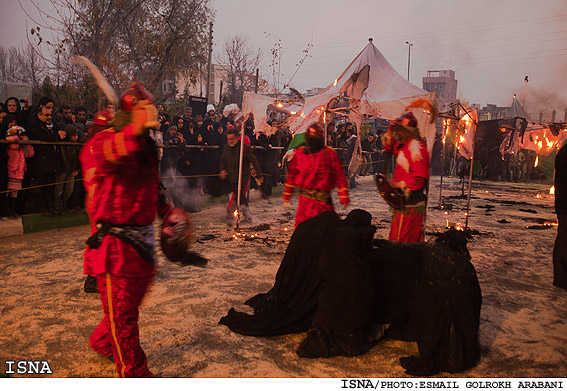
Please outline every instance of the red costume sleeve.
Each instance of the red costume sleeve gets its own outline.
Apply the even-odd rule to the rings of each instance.
[[[128,125],[120,132],[115,132],[112,128],[99,133],[97,136],[101,135],[102,143],[94,143],[103,150],[95,149],[94,153],[97,163],[97,174],[105,174],[119,169],[126,162],[133,158],[134,154],[142,150],[145,146],[145,138],[134,135],[134,125]],[[103,133],[111,132],[111,136]]]
[[[296,178],[299,172],[297,165],[298,156],[297,155],[300,150],[296,150],[295,154],[290,162],[288,166],[288,171],[286,181],[284,185],[282,196],[283,200],[288,201],[290,200],[293,194],[294,190],[296,186]]]

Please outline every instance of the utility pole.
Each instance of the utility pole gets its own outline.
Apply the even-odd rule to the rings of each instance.
[[[524,82],[525,82],[524,92],[523,101],[523,106],[522,104],[524,111],[528,112],[526,111],[525,102],[526,96],[527,84],[529,80],[528,81],[528,76],[525,76]]]
[[[413,44],[407,41],[405,42],[408,46],[408,72],[407,79],[409,82],[410,78],[410,64],[411,52],[411,48],[413,45]]]
[[[207,79],[206,93],[207,95],[207,103],[211,102],[215,99],[211,99],[210,90],[211,75],[212,57],[212,49],[213,41],[212,37],[213,31],[213,24],[211,21],[210,25],[209,38],[209,53],[208,58]]]
[[[258,91],[259,77],[259,68],[256,69],[255,83],[255,87],[254,91],[257,95]]]

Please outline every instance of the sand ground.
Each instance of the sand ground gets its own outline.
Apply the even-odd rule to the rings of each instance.
[[[239,335],[216,323],[231,307],[247,310],[242,303],[248,298],[271,287],[294,226],[295,203],[290,209],[283,208],[278,198],[262,200],[253,192],[251,206],[255,219],[254,225],[269,223],[269,230],[254,232],[246,225],[242,231],[259,235],[253,241],[229,240],[235,231],[220,221],[226,210],[219,204],[192,215],[196,230],[194,250],[211,260],[206,268],[184,267],[168,262],[159,251],[157,264],[158,272],[141,308],[140,323],[141,343],[147,355],[150,369],[158,377],[374,377],[406,377],[397,359],[418,351],[413,343],[385,340],[363,356],[352,358],[307,359],[298,357],[291,348],[303,338],[303,334],[258,338]],[[473,186],[469,226],[475,234],[468,247],[478,274],[483,296],[480,332],[482,358],[476,367],[460,374],[441,373],[441,377],[567,377],[567,292],[552,286],[552,251],[557,229],[543,225],[555,221],[553,197],[548,194],[549,185],[517,183],[475,182]],[[115,365],[88,349],[87,339],[102,317],[99,295],[83,293],[82,254],[89,229],[85,226],[0,239],[0,374],[6,371],[6,360],[48,360],[53,377],[116,377]],[[451,190],[448,177],[444,179],[443,197],[451,210],[439,210],[439,177],[432,179],[427,229],[430,233],[443,231],[448,224],[464,224],[466,199],[460,198],[461,187],[457,182]],[[353,208],[363,208],[372,213],[378,237],[387,238],[391,216],[376,190],[371,177],[358,178],[359,186],[352,191],[352,205],[343,215]]]

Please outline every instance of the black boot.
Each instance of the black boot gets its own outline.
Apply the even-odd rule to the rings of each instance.
[[[88,293],[98,293],[98,289],[96,277],[89,275],[88,274],[84,284],[84,291]]]

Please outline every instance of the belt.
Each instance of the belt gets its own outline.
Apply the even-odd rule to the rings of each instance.
[[[98,248],[102,243],[103,238],[107,235],[113,236],[131,245],[138,253],[142,258],[153,264],[154,262],[154,230],[153,225],[146,226],[130,225],[113,225],[107,222],[98,222],[96,225],[97,231],[95,232],[87,239],[86,244],[92,249]]]
[[[301,189],[301,195],[302,195],[307,198],[316,200],[327,204],[332,205],[331,195],[329,191],[310,189]]]

